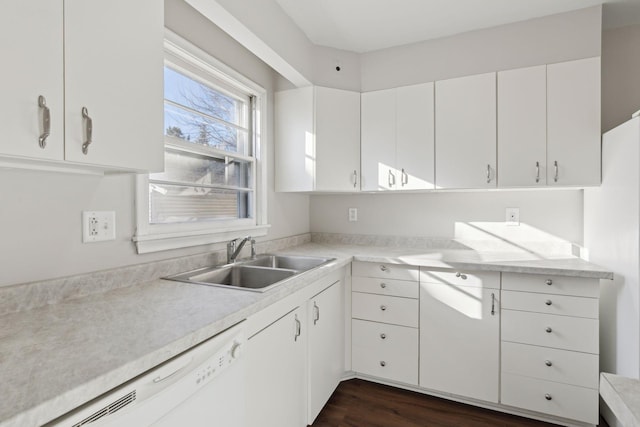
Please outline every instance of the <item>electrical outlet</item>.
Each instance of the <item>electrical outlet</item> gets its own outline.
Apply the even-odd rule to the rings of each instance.
[[[83,235],[83,243],[96,242],[100,241],[115,240],[115,234],[116,230],[115,221],[115,211],[82,211]]]
[[[358,219],[358,213],[357,208],[349,208],[348,211],[348,218],[349,222],[356,222]]]
[[[517,226],[520,224],[519,217],[519,208],[506,208],[506,224],[509,225],[513,226]]]

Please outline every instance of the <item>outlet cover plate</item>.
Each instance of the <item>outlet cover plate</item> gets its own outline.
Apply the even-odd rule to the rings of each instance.
[[[115,221],[115,211],[82,211],[83,237],[83,243],[86,243],[102,241],[115,240],[115,234],[116,230]]]
[[[349,222],[356,222],[358,219],[358,212],[357,208],[349,208],[348,211],[348,218]]]
[[[505,216],[506,225],[512,226],[516,226],[520,225],[519,216],[519,208],[506,208],[505,212],[506,218]]]

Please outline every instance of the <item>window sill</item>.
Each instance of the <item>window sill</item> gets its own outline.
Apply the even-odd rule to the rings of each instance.
[[[253,237],[259,237],[267,235],[267,231],[271,225],[259,225],[257,226],[224,229],[213,232],[209,230],[204,230],[189,232],[184,232],[157,234],[137,235],[131,238],[136,245],[138,254],[157,252],[166,250],[177,249],[224,242],[240,237],[250,235]]]

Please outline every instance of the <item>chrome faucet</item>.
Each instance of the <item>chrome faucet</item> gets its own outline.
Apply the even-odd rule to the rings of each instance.
[[[238,239],[234,239],[227,243],[227,263],[234,263],[240,252],[243,248],[247,241],[250,241],[252,246],[252,258],[255,252],[254,245],[255,240],[252,240],[251,236],[246,236],[240,243],[236,248],[236,243]]]

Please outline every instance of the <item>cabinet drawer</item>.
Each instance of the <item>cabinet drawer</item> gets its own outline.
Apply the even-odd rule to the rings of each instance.
[[[403,297],[410,298],[419,298],[419,286],[418,282],[401,280],[361,277],[352,277],[352,291]]]
[[[354,292],[352,294],[352,317],[360,319],[400,325],[403,326],[418,327],[419,307],[419,300]]]
[[[502,341],[515,342],[583,352],[595,354],[599,354],[599,322],[595,319],[579,318],[508,310],[504,309],[502,313]]]
[[[420,282],[423,283],[448,284],[447,285],[472,287],[500,289],[500,273],[496,272],[471,272],[447,270],[443,271],[420,268]]]
[[[597,298],[590,298],[550,294],[535,293],[529,292],[505,291],[503,289],[501,299],[503,308],[517,310],[559,315],[581,317],[597,319],[599,314],[599,302]]]
[[[501,365],[503,373],[508,373],[531,377],[583,387],[598,389],[599,381],[599,359],[597,355],[585,353],[507,342],[502,342],[502,360]]]
[[[352,276],[370,277],[415,281],[419,281],[419,271],[418,267],[397,264],[383,263],[374,263],[354,261],[352,265]]]
[[[352,324],[352,369],[357,372],[410,384],[417,385],[418,381],[418,329],[353,319]]]
[[[501,403],[507,405],[589,423],[594,425],[598,424],[598,390],[520,376],[503,372],[501,384]]]
[[[502,273],[502,290],[524,291],[564,295],[569,295],[595,298],[599,298],[599,280],[595,279],[571,277],[546,275],[506,273]]]

